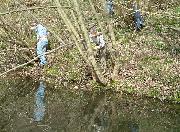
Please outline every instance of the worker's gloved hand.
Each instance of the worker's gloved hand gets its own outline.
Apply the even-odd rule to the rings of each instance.
[[[96,50],[102,48],[99,46],[94,46],[93,49]]]
[[[100,46],[96,46],[97,50],[98,49],[102,48]]]

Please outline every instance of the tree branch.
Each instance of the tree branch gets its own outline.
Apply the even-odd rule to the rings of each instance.
[[[2,76],[10,72],[15,70],[28,64],[29,64],[34,61],[38,58],[40,57],[40,55],[27,62],[23,64],[17,66],[5,72],[0,74],[0,76]],[[66,46],[70,44],[64,44],[66,45],[62,45],[50,51],[45,53],[45,55],[52,53],[57,50],[65,46]]]
[[[34,50],[34,48],[20,48],[16,49],[9,49],[1,50],[1,52],[14,51],[14,50],[23,51],[30,50]]]
[[[3,15],[15,13],[24,11],[35,10],[39,9],[52,8],[57,8],[57,6],[48,6],[46,7],[34,7],[23,9],[19,9],[6,12],[0,13],[0,15]],[[69,6],[63,6],[63,8],[67,8],[71,9],[71,7]]]

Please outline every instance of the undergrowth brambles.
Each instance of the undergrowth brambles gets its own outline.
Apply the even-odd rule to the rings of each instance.
[[[20,1],[14,2],[10,0],[8,1],[4,1],[0,7],[0,11],[6,13],[0,18],[0,49],[2,52],[0,67],[1,71],[5,71],[19,64],[27,61],[34,57],[36,38],[33,37],[33,33],[29,29],[30,21],[34,20],[33,16],[37,18],[50,29],[50,34],[49,38],[51,47],[53,49],[63,44],[58,40],[62,39],[65,43],[70,44],[48,56],[50,66],[45,68],[47,76],[62,77],[66,80],[74,81],[80,83],[91,83],[93,87],[100,87],[95,85],[91,82],[94,78],[97,82],[101,82],[113,89],[123,89],[130,93],[142,92],[144,94],[151,96],[166,96],[174,98],[178,101],[179,95],[175,90],[177,90],[180,80],[179,73],[180,69],[179,62],[180,55],[179,26],[179,10],[178,1],[171,1],[162,3],[162,1],[150,1],[146,3],[144,0],[140,3],[145,21],[145,26],[141,32],[135,32],[133,27],[130,1],[115,1],[115,15],[112,17],[107,16],[103,8],[103,4],[100,2],[92,0],[86,1],[60,1],[56,0],[56,2],[51,1],[32,3],[28,3],[29,7],[34,8],[35,9],[20,10],[28,6]],[[98,26],[98,30],[102,32],[105,37],[107,47],[106,58],[103,67],[92,54],[93,50],[91,45],[84,47],[89,42],[83,38],[87,38],[87,30],[92,22]],[[33,62],[28,68],[33,66],[36,62]],[[78,3],[79,9],[74,7]],[[36,8],[46,6],[48,6],[43,8]],[[11,9],[9,13],[7,9]]]

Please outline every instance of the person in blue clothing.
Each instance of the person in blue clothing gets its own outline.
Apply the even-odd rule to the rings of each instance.
[[[45,111],[44,99],[45,93],[45,85],[43,81],[40,81],[40,82],[39,86],[35,95],[35,104],[34,117],[34,121],[38,121],[36,122],[43,120],[44,115]]]
[[[37,35],[37,45],[36,50],[37,54],[39,57],[40,61],[40,65],[43,66],[47,63],[47,61],[45,57],[45,53],[48,45],[48,32],[47,28],[43,26],[43,25],[36,22],[33,22],[30,29],[32,30],[36,30],[35,31]]]
[[[133,4],[133,9],[134,13],[133,11],[134,15],[134,22],[136,31],[140,31],[144,26],[144,21],[139,9],[138,8],[137,4],[135,1]]]
[[[111,0],[106,0],[106,5],[107,11],[109,15],[113,15],[114,13],[113,5],[113,1]]]

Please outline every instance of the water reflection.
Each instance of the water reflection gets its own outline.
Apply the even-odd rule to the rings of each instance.
[[[18,79],[16,80],[0,81],[0,85],[1,89],[0,94],[0,131],[5,132],[17,131],[18,132],[31,132],[29,131],[38,132],[46,131],[59,132],[180,132],[180,105],[178,104],[174,105],[166,103],[163,103],[157,100],[152,100],[148,98],[139,98],[125,94],[126,95],[121,95],[111,92],[111,91],[100,93],[97,91],[86,91],[68,90],[72,86],[67,84],[67,87],[48,84],[44,81],[40,81],[37,87],[37,82],[30,78],[22,79]],[[36,90],[34,93],[34,87]],[[32,120],[32,115],[34,123]]]
[[[131,132],[139,132],[139,128],[138,124],[131,122],[133,123],[129,123],[129,127]]]
[[[106,130],[107,128],[108,130],[108,124],[109,126],[108,121],[107,115],[108,116],[107,114],[106,116],[106,112],[103,112],[99,113],[99,114],[96,118],[95,116],[94,124],[95,122],[94,127],[96,132],[101,132]]]
[[[92,127],[94,127],[96,132],[101,132],[105,130],[107,126],[106,126],[102,123],[104,122],[99,119],[97,117],[95,120],[95,125]]]
[[[39,121],[43,120],[44,115],[45,111],[44,99],[45,93],[45,85],[43,81],[40,81],[40,82],[39,86],[35,95],[35,102],[34,117],[34,121]]]

